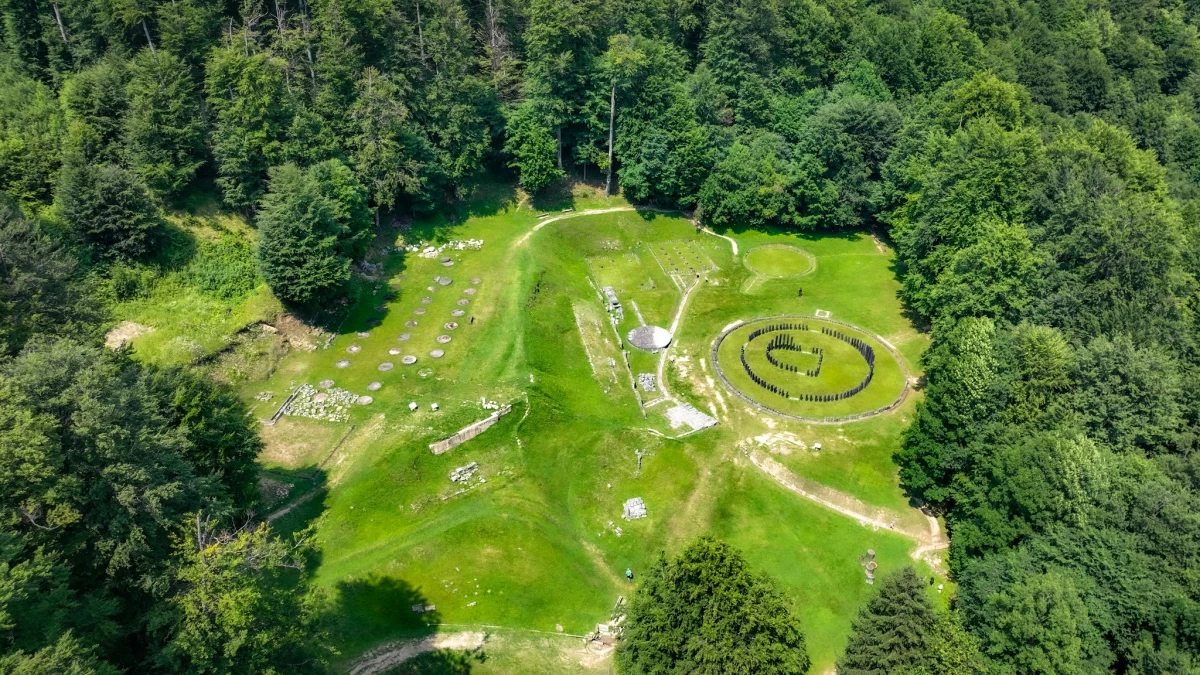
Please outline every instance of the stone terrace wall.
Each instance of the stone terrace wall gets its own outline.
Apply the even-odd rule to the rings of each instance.
[[[474,423],[462,429],[453,435],[446,439],[430,444],[429,447],[433,454],[440,455],[479,435],[492,426],[503,416],[511,412],[511,404],[506,404],[490,416]]]

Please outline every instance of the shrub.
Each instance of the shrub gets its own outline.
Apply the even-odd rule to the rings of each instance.
[[[191,283],[203,292],[222,299],[230,299],[242,297],[251,292],[260,281],[252,246],[241,240],[230,236],[226,236],[214,243],[203,243],[189,267],[188,272]]]

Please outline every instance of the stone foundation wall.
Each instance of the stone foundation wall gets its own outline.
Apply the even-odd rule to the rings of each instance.
[[[467,426],[448,438],[429,445],[431,452],[436,455],[442,454],[481,434],[496,423],[501,417],[511,412],[511,404],[506,404],[490,416]]]

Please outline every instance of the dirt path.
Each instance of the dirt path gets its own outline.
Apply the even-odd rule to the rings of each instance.
[[[677,311],[669,329],[673,340],[677,333],[687,307],[688,301],[693,291],[702,284],[697,280],[684,291]],[[657,385],[663,397],[674,403],[679,402],[671,394],[667,385],[664,371],[667,358],[670,348],[663,349],[658,360],[656,375],[657,379]]]
[[[745,450],[744,454],[758,468],[784,487],[826,508],[858,520],[862,525],[892,531],[917,541],[918,546],[909,554],[914,560],[923,558],[939,571],[943,571],[941,562],[935,559],[934,553],[949,548],[949,541],[942,532],[937,520],[929,514],[920,512],[928,528],[914,527],[904,515],[890,509],[868,505],[855,497],[817,482],[797,475],[781,464],[758,450]]]
[[[354,662],[349,671],[349,675],[378,675],[398,666],[408,660],[427,652],[444,649],[463,650],[480,649],[484,644],[487,635],[482,632],[460,632],[434,635],[389,643],[371,650]]]
[[[737,256],[739,251],[737,242],[730,237],[718,234],[706,227],[700,228],[702,232],[724,239],[730,242],[732,248],[732,252],[735,257]]]
[[[314,490],[300,497],[292,502],[268,515],[266,519],[268,522],[272,522],[286,515],[294,509],[316,497],[317,495],[325,492],[325,488],[322,487]]]
[[[570,218],[582,216],[593,215],[624,211],[636,211],[637,209],[631,206],[620,206],[614,207],[595,209],[589,209],[581,211],[574,211],[551,217],[542,220],[536,224],[513,244],[514,248],[522,245],[536,232],[551,223]]]

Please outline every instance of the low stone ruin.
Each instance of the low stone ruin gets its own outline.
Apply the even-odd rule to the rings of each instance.
[[[478,462],[472,462],[467,465],[455,469],[450,473],[449,477],[452,482],[465,482],[470,480],[478,470]]]
[[[875,572],[879,565],[875,560],[875,553],[873,549],[868,549],[865,555],[860,558],[860,565],[864,567],[866,576],[866,583],[870,585],[874,585],[875,576]]]
[[[645,392],[656,392],[656,375],[652,373],[639,373],[637,377],[638,384]]]
[[[702,412],[688,404],[681,404],[667,410],[666,414],[671,428],[676,429],[686,425],[693,431],[715,426],[719,420]]]
[[[655,353],[669,346],[673,338],[672,334],[666,329],[656,326],[640,326],[628,332],[627,339],[630,344],[642,350]]]
[[[429,448],[433,454],[440,455],[461,444],[478,436],[496,423],[503,416],[511,412],[511,405],[505,405],[484,419],[476,422],[468,426],[446,439],[430,444]]]
[[[623,508],[623,519],[628,520],[638,519],[647,517],[647,510],[642,498],[638,497],[634,497],[626,501]]]
[[[426,245],[426,241],[406,246],[405,248],[406,252],[419,253],[420,257],[429,258],[439,257],[443,250],[478,250],[482,248],[485,240],[479,239],[469,239],[465,240],[453,240],[441,245],[437,247]]]
[[[318,392],[317,388],[307,384],[300,386],[283,411],[284,415],[340,422],[348,420],[350,406],[358,402],[359,396],[345,389],[332,388],[325,392]]]

